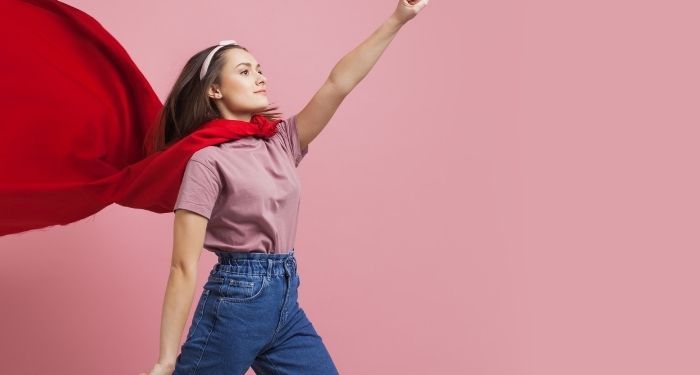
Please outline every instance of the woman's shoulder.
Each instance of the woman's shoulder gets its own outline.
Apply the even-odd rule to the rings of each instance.
[[[294,120],[295,115],[286,115],[282,117],[277,120],[279,121],[276,126],[277,126],[278,130],[286,130],[289,126],[290,121]]]
[[[276,129],[277,130],[274,136],[275,137],[280,140],[286,145],[286,142],[288,138],[290,126],[290,122],[294,122],[294,115],[290,116],[285,116],[277,120]]]
[[[209,145],[211,146],[206,146],[196,151],[191,155],[190,159],[198,162],[212,166],[215,166],[221,152],[218,145]]]

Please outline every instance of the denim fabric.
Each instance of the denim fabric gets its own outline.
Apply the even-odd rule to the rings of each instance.
[[[212,270],[200,296],[186,340],[177,359],[173,375],[223,375],[244,374],[251,366],[256,374],[339,374],[322,340],[298,303],[298,290],[300,283],[295,255],[293,249],[286,253],[240,252],[215,252],[219,258]]]

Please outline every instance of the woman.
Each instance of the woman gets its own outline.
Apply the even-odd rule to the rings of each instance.
[[[0,27],[6,59],[0,59],[0,66],[6,74],[3,80],[3,114],[7,123],[0,141],[3,177],[0,184],[0,236],[72,223],[93,214],[112,203],[161,213],[174,211],[174,247],[162,314],[159,358],[149,374],[243,374],[251,365],[257,374],[334,374],[339,373],[317,332],[297,302],[300,281],[294,250],[300,183],[295,169],[308,151],[308,144],[322,131],[342,101],[365,76],[399,30],[427,4],[427,0],[400,0],[394,12],[372,35],[338,62],[321,88],[300,112],[281,121],[271,107],[265,94],[266,82],[259,62],[246,49],[230,39],[198,53],[188,61],[164,106],[122,46],[94,18],[58,0],[16,0],[0,2],[0,13],[12,15]],[[203,247],[219,256],[201,294],[184,344],[179,351],[180,340],[194,297],[198,261]],[[36,111],[36,87],[41,87],[41,111]],[[158,114],[158,127],[151,126]]]
[[[366,75],[401,27],[421,10],[428,2],[401,0],[392,15],[366,40],[339,61],[321,88],[298,114],[277,122],[276,133],[269,137],[248,137],[203,148],[193,154],[187,165],[175,206],[174,237],[171,271],[166,290],[162,316],[160,357],[149,374],[244,374],[251,365],[257,374],[338,374],[337,370],[323,342],[297,301],[300,281],[293,247],[299,206],[299,181],[295,169],[308,151],[308,145],[323,129],[345,97]],[[248,50],[233,41],[222,41],[219,45],[202,51],[189,60],[165,104],[157,148],[190,131],[186,117],[176,117],[184,111],[214,111],[224,118],[249,121],[258,113],[276,121],[270,109],[265,90],[267,83],[260,64]],[[218,262],[211,271],[198,302],[186,340],[178,354],[179,341],[190,309],[195,289],[198,260],[203,247],[218,254]],[[189,112],[190,120],[199,116]]]
[[[3,166],[0,188],[0,235],[70,223],[97,212],[112,202],[156,212],[174,212],[174,243],[170,272],[163,305],[159,359],[149,374],[243,374],[251,365],[256,373],[331,374],[339,373],[321,339],[297,302],[299,278],[294,250],[300,183],[295,169],[308,151],[308,144],[321,132],[345,97],[364,78],[397,32],[427,4],[427,0],[400,0],[393,14],[365,41],[339,61],[317,93],[299,113],[281,121],[269,107],[261,65],[247,49],[230,40],[197,53],[187,63],[163,106],[126,52],[94,19],[57,0],[17,0],[0,2],[1,13],[13,15],[0,25],[0,35],[6,35],[0,67],[8,73],[2,83],[7,97],[2,111],[9,125],[0,138]],[[203,247],[219,256],[201,293],[185,343],[179,352],[180,339],[194,298],[198,260]],[[141,145],[146,129],[149,133],[151,157],[145,157]],[[41,111],[36,111],[34,87],[43,87]],[[149,127],[156,109],[161,116],[157,127]]]

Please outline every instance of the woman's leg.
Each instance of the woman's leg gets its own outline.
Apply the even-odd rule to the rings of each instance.
[[[272,342],[259,353],[252,365],[253,369],[257,375],[300,374],[309,375],[317,374],[322,375],[336,375],[338,371],[325,345],[305,313],[298,303],[298,294],[299,278],[295,267],[289,267],[289,277],[286,281],[287,285],[287,291],[285,301],[285,308],[281,311],[279,324]]]

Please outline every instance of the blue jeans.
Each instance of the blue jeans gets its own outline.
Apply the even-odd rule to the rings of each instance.
[[[257,375],[264,374],[339,374],[322,340],[298,303],[298,290],[300,282],[293,248],[289,253],[272,254],[259,252],[236,253],[232,252],[216,252],[219,259],[213,268],[200,296],[186,340],[177,359],[173,375],[223,375],[244,374],[251,366]]]

